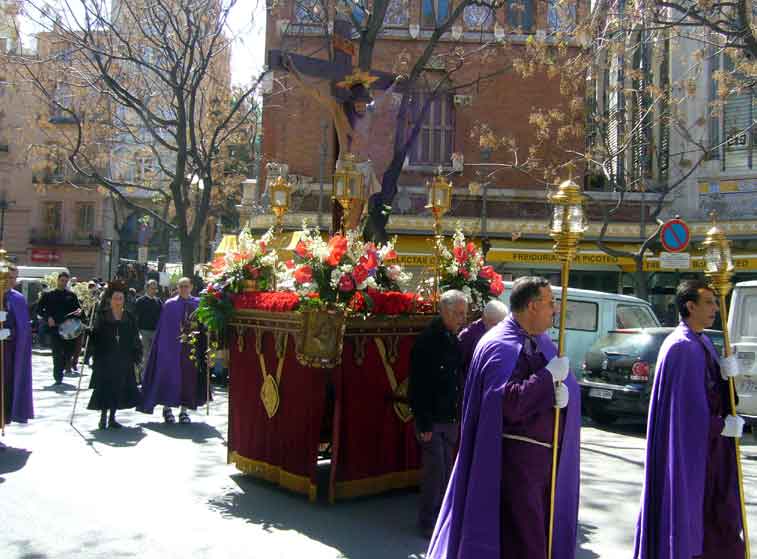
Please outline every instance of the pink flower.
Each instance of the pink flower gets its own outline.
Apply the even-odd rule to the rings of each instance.
[[[340,279],[338,285],[338,289],[343,292],[349,292],[355,290],[355,281],[350,274],[343,274]]]
[[[369,274],[369,272],[363,264],[359,264],[353,269],[353,274],[355,282],[359,284],[366,280]]]
[[[347,250],[347,239],[341,235],[336,235],[329,240],[328,247],[330,252],[326,263],[331,266],[337,266],[340,262]]]
[[[494,275],[496,274],[494,270],[493,266],[487,265],[489,266],[484,266],[480,269],[479,273],[479,277],[486,279],[493,279]]]
[[[312,255],[306,243],[301,240],[297,242],[295,249],[295,253],[302,258],[310,258]]]

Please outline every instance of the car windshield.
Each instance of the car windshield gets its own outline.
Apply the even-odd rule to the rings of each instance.
[[[601,352],[607,354],[613,354],[639,356],[651,353],[656,354],[665,336],[656,336],[643,332],[612,332],[599,339],[592,348],[592,352]]]
[[[660,325],[653,313],[648,307],[640,305],[636,305],[618,304],[616,311],[616,323],[615,327],[619,329],[644,328],[650,328]]]

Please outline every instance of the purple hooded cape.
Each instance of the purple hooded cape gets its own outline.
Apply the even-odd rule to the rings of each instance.
[[[13,381],[11,399],[11,408],[5,411],[7,419],[16,422],[25,423],[30,419],[34,417],[32,391],[32,343],[27,302],[23,295],[12,289],[5,293],[4,305],[14,322],[7,322],[5,326],[11,329],[12,340],[5,344],[11,346],[6,349],[5,356],[12,356],[12,372],[8,367],[8,363],[5,363],[5,374],[13,374]]]
[[[682,321],[662,344],[657,362],[648,416],[645,476],[640,513],[637,524],[634,559],[688,559],[702,554],[704,537],[704,497],[710,423],[705,377],[706,373],[705,350],[697,339],[697,335]],[[718,362],[718,354],[708,337],[702,334],[701,339],[714,361]]]
[[[183,375],[183,369],[190,367],[196,369],[195,365],[189,361],[185,355],[180,338],[180,330],[186,314],[190,314],[199,306],[199,298],[193,296],[184,301],[178,295],[167,300],[163,306],[158,324],[155,333],[155,337],[144,373],[142,386],[143,392],[143,401],[138,410],[147,413],[152,413],[156,404],[160,404],[173,407],[182,405],[181,399]]]
[[[500,500],[502,465],[503,404],[501,388],[510,378],[525,339],[525,334],[511,316],[489,330],[480,341],[474,353],[465,388],[460,448],[427,554],[427,559],[499,559],[509,556],[501,551],[501,508]],[[557,475],[555,505],[556,509],[553,550],[553,559],[574,559],[576,547],[579,487],[580,394],[576,379],[571,374],[565,383],[570,393]],[[556,346],[545,333],[536,338],[538,348],[548,360],[556,355]]]
[[[471,363],[476,346],[486,332],[486,326],[482,318],[480,318],[470,324],[458,334],[458,339],[460,343],[460,349],[463,355],[463,359],[464,375],[467,375],[467,370]]]

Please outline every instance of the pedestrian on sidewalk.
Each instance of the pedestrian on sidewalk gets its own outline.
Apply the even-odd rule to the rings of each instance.
[[[106,417],[108,413],[107,429],[118,429],[123,426],[116,420],[116,410],[136,408],[139,403],[140,397],[133,370],[142,360],[142,349],[135,317],[124,308],[127,290],[125,283],[111,282],[104,296],[110,303],[99,310],[95,316],[90,341],[92,347],[93,371],[90,386],[93,390],[88,409],[101,411],[99,429],[106,429]]]
[[[39,303],[37,312],[47,324],[52,348],[53,360],[53,374],[56,386],[62,384],[64,373],[70,372],[71,363],[75,349],[76,340],[66,340],[61,337],[58,330],[60,325],[67,319],[73,317],[80,317],[81,309],[78,296],[67,288],[70,275],[64,271],[58,274],[56,289],[43,293]]]
[[[0,340],[4,340],[3,369],[4,380],[5,418],[6,424],[13,422],[25,423],[34,417],[32,390],[32,336],[26,299],[23,295],[14,289],[18,273],[16,266],[11,264],[9,276],[9,288],[3,295],[3,311],[0,311],[0,319],[3,323],[3,327],[0,331]],[[0,449],[4,446],[0,441]]]
[[[187,410],[193,410],[206,403],[207,386],[205,351],[201,342],[196,349],[197,361],[193,361],[190,356],[190,347],[181,340],[193,330],[191,315],[199,306],[199,298],[191,296],[192,284],[190,278],[182,277],[178,283],[179,294],[165,302],[157,326],[151,350],[142,381],[143,402],[139,410],[151,415],[156,405],[163,405],[163,418],[166,423],[176,423],[171,407],[180,407],[179,422],[183,424],[192,423]]]
[[[744,422],[741,417],[730,415],[728,379],[738,375],[736,356],[719,358],[712,342],[702,331],[712,326],[717,314],[717,301],[711,288],[702,280],[688,280],[677,287],[676,304],[682,322],[664,341],[659,353],[651,396],[647,426],[645,476],[640,513],[637,525],[634,559],[743,559],[745,555],[734,440],[741,437]]]
[[[580,392],[576,379],[569,373],[567,357],[556,357],[557,349],[546,332],[552,324],[555,302],[549,282],[542,277],[523,277],[514,282],[510,297],[511,314],[484,335],[475,349],[465,388],[460,446],[456,462],[426,557],[430,559],[547,559],[555,406],[562,408],[560,423],[554,517],[555,521],[552,555],[553,559],[575,559],[577,531],[579,479]]]
[[[147,282],[145,294],[137,299],[135,305],[137,321],[143,349],[143,355],[145,356],[144,365],[146,366],[147,358],[150,354],[161,312],[163,304],[157,295],[158,291],[158,282],[154,279]],[[144,366],[138,370],[137,383],[144,377]]]
[[[467,317],[468,301],[463,291],[449,290],[442,294],[439,303],[440,313],[418,337],[412,349],[410,358],[409,401],[415,417],[416,435],[421,446],[423,467],[418,521],[419,529],[426,537],[430,536],[439,511],[452,468],[459,429],[459,405],[461,397],[462,362],[463,358],[457,336]]]

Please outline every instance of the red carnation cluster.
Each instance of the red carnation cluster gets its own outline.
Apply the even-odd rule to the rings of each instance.
[[[282,312],[291,311],[297,308],[299,304],[299,297],[296,293],[290,292],[249,292],[232,296],[235,309],[255,309],[267,311]]]
[[[406,293],[394,291],[390,291],[382,292],[374,290],[368,290],[368,294],[371,299],[373,304],[371,310],[372,314],[391,315],[408,314],[413,312],[415,299],[416,297],[414,293]]]

